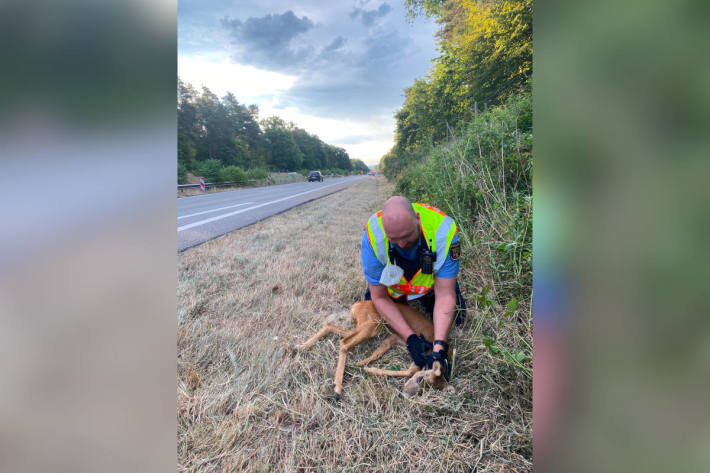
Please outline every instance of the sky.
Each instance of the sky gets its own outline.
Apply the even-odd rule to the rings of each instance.
[[[415,78],[426,76],[437,53],[434,35],[437,29],[435,22],[422,16],[411,22],[406,19],[402,0],[375,1],[361,0],[326,2],[319,0],[292,1],[274,0],[255,1],[225,0],[178,0],[178,76],[200,90],[204,85],[220,97],[231,91],[244,105],[258,104],[260,119],[275,115],[319,136],[322,141],[345,149],[352,159],[360,159],[371,166],[394,146],[395,112],[401,108],[404,100],[403,90],[413,84]]]

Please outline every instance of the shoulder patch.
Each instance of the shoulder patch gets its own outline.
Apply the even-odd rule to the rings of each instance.
[[[460,256],[460,241],[458,241],[450,245],[450,256],[451,260],[458,260]]]

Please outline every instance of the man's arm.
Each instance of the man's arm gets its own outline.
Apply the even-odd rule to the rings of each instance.
[[[407,340],[410,335],[414,334],[413,330],[409,326],[398,308],[396,303],[389,297],[386,286],[378,284],[368,283],[372,300],[377,310],[387,323],[402,339]]]
[[[423,368],[427,363],[427,356],[426,352],[431,348],[431,344],[421,334],[415,334],[402,315],[396,303],[392,301],[388,295],[386,287],[378,284],[368,283],[372,300],[377,310],[391,328],[406,341],[407,348],[413,361],[419,368]]]
[[[435,295],[435,300],[433,313],[434,335],[435,340],[441,340],[447,343],[448,334],[456,313],[456,277],[450,278],[441,278],[435,277],[434,287]],[[440,351],[444,348],[440,344],[434,345],[433,351]]]

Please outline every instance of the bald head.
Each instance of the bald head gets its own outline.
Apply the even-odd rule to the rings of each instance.
[[[413,247],[417,244],[419,237],[419,228],[420,224],[419,215],[414,212],[412,205],[406,197],[398,196],[394,196],[387,200],[383,206],[382,221],[387,238],[394,244],[404,249],[409,249]]]

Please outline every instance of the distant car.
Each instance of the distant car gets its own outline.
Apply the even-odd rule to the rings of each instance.
[[[320,171],[311,171],[309,174],[308,178],[308,182],[315,181],[323,182],[323,177]]]
[[[369,170],[368,175],[373,176],[376,174],[375,171],[370,171]]]

